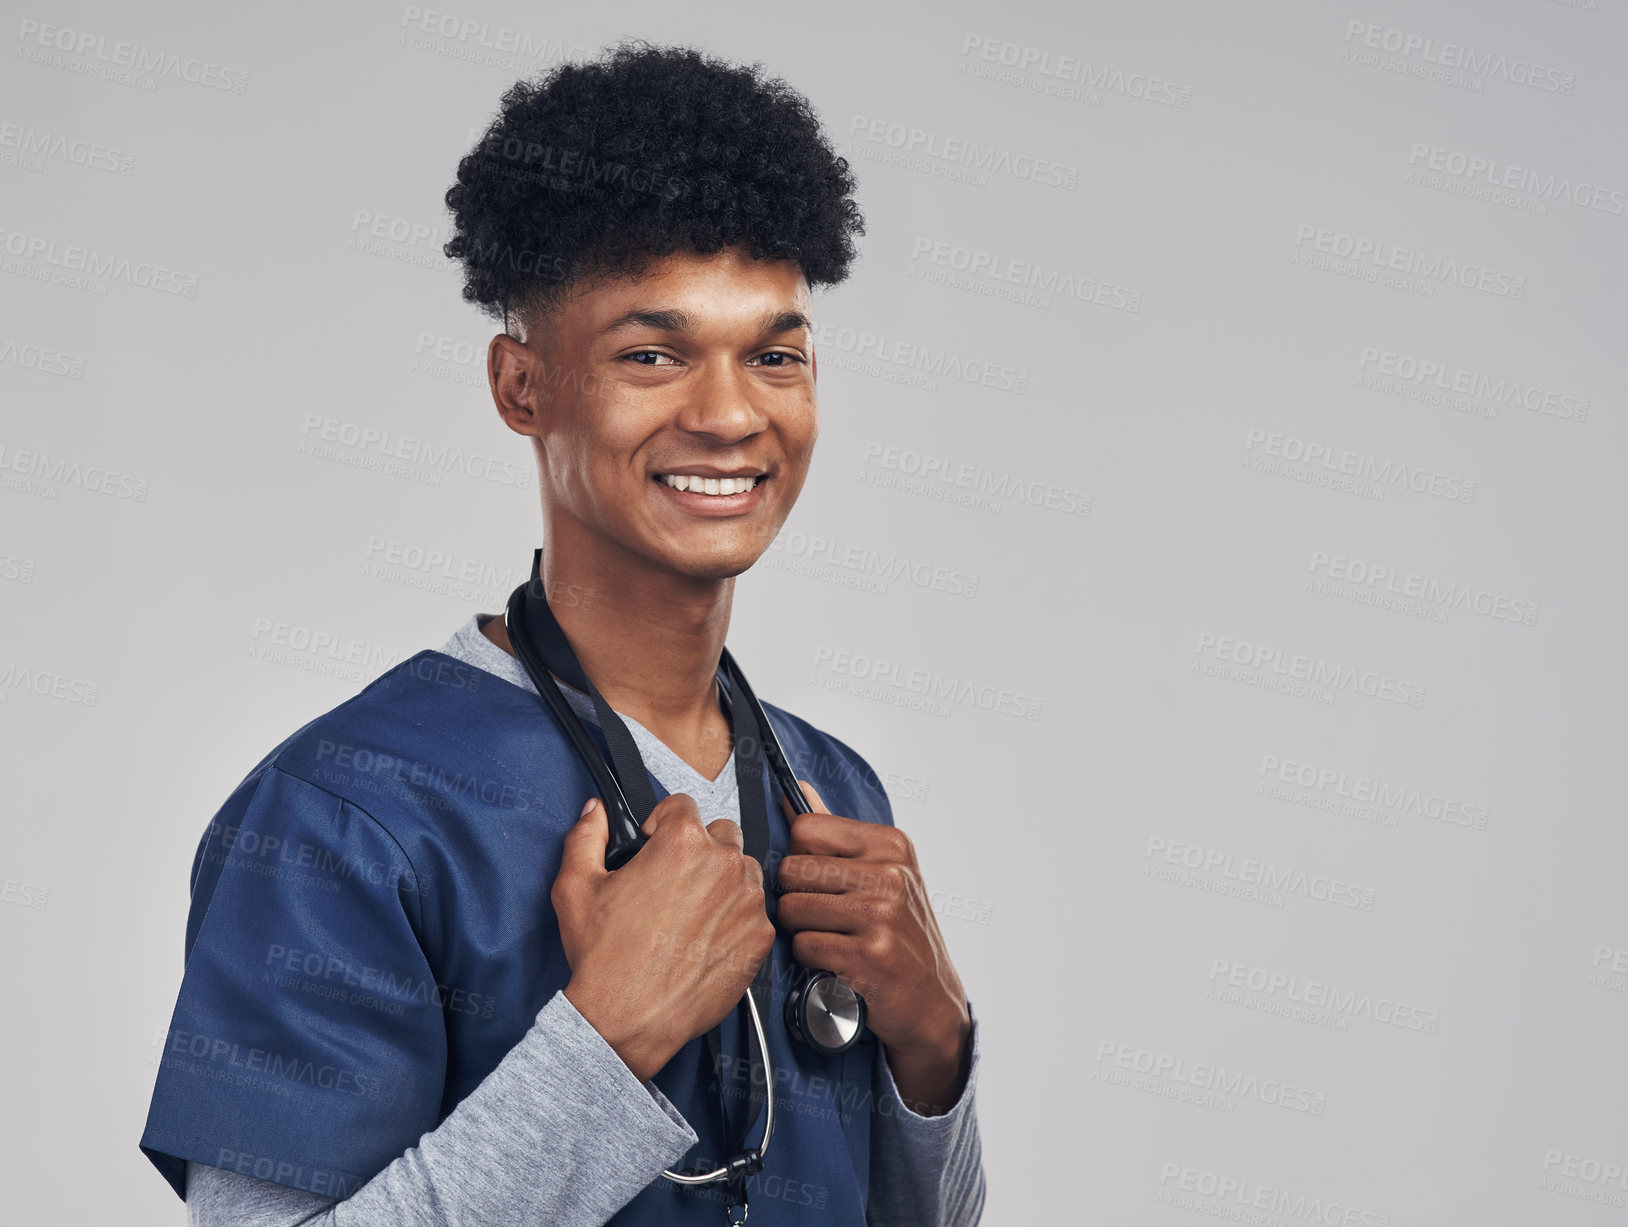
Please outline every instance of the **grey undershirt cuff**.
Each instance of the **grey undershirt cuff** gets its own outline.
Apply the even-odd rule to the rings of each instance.
[[[378,1227],[475,1222],[603,1222],[697,1143],[698,1137],[654,1084],[641,1083],[561,991],[549,999],[524,1037],[447,1118],[343,1202],[192,1162],[188,1166],[188,1222],[201,1227],[289,1227],[295,1223],[323,1227]]]

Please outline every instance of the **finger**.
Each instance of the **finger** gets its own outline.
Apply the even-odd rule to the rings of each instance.
[[[851,857],[792,854],[781,858],[777,871],[777,886],[783,892],[799,892],[836,894],[867,891],[878,885],[877,876],[862,867],[863,862]]]
[[[813,931],[853,935],[864,931],[869,923],[869,917],[850,896],[799,892],[781,896],[777,908],[777,919],[782,926],[794,932]]]
[[[803,967],[832,971],[858,992],[864,993],[857,976],[865,969],[863,952],[857,940],[850,936],[810,930],[796,933],[792,940],[792,952],[794,960]]]
[[[582,876],[599,877],[606,875],[605,857],[608,840],[608,821],[603,803],[599,798],[590,798],[590,807],[566,833],[562,848],[561,872]]]
[[[888,829],[881,825],[822,812],[798,815],[791,823],[789,849],[792,853],[827,856],[862,857],[869,854],[878,859],[886,859],[886,837],[877,833]]]
[[[814,812],[820,813],[829,812],[825,804],[812,784],[805,780],[799,778],[798,783],[804,796],[812,807]],[[797,815],[783,789],[779,795],[781,807],[789,822]]]
[[[689,793],[676,793],[660,799],[642,825],[641,830],[647,835],[653,835],[665,818],[687,814],[694,817],[698,824],[700,817],[698,804]]]
[[[716,819],[706,825],[706,830],[711,837],[719,842],[731,845],[738,851],[744,853],[744,839],[741,827],[730,819]]]

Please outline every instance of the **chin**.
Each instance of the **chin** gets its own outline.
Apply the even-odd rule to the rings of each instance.
[[[666,552],[665,559],[673,569],[691,578],[699,580],[719,580],[732,578],[751,568],[763,554],[764,548],[735,547],[712,551]]]
[[[754,554],[749,557],[726,560],[703,561],[691,559],[680,561],[676,566],[686,575],[697,580],[719,580],[732,578],[746,572],[757,560],[759,555]]]

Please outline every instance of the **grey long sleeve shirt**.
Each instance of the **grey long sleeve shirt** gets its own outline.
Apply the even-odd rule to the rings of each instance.
[[[191,1227],[427,1227],[451,1223],[603,1223],[694,1145],[698,1137],[654,1083],[638,1081],[612,1048],[560,992],[541,1009],[530,1031],[448,1117],[348,1198],[337,1200],[196,1162],[188,1162],[186,1203]],[[974,1101],[979,1057],[977,1017],[973,1017],[969,1078],[957,1103],[940,1116],[921,1116],[902,1104],[882,1047],[878,1046],[867,1227],[974,1227],[983,1212],[985,1185]],[[707,780],[635,720],[622,715],[644,761],[666,790],[694,796],[704,824],[722,816],[739,822],[739,800],[732,756],[714,780]],[[536,694],[521,663],[487,639],[479,628],[491,615],[473,615],[440,650]],[[560,689],[582,719],[598,723],[590,699],[562,684]]]

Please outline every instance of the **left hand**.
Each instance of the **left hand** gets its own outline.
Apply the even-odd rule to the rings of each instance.
[[[798,781],[815,812],[795,815],[784,795],[779,799],[790,824],[790,848],[778,867],[778,921],[794,934],[792,953],[801,966],[833,970],[866,999],[867,1026],[886,1047],[889,1065],[905,1103],[921,1115],[945,1111],[959,1096],[965,1080],[971,1022],[965,994],[936,921],[909,836],[895,827],[832,815],[811,784]]]

